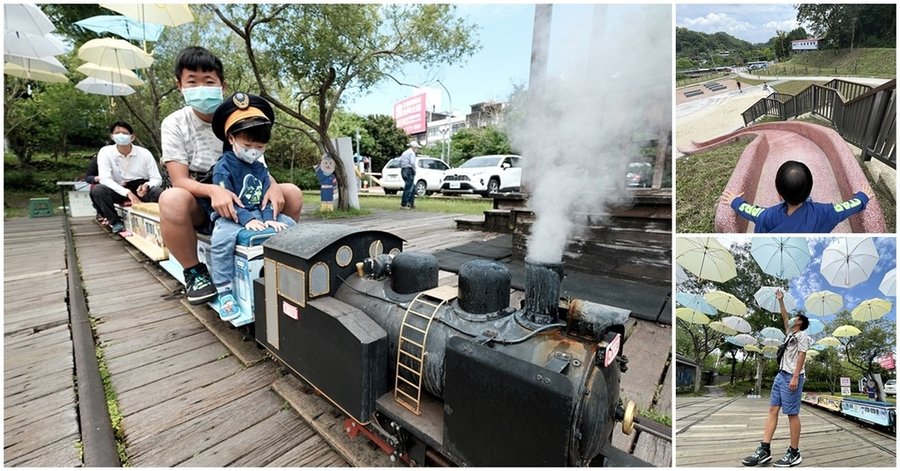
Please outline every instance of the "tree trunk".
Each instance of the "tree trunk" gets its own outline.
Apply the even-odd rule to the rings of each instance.
[[[759,393],[761,390],[762,381],[763,365],[763,358],[761,355],[757,355],[756,373],[755,384],[755,392]]]
[[[730,384],[734,386],[735,375],[735,371],[737,360],[733,356],[731,364],[731,371]]]

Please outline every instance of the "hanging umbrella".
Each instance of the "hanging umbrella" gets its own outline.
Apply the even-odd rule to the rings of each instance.
[[[4,66],[4,74],[25,79],[30,80],[54,83],[64,83],[68,82],[68,78],[64,75],[59,73],[54,73],[37,70],[30,71],[16,64],[6,63]]]
[[[760,337],[764,339],[771,339],[776,341],[780,344],[785,339],[785,335],[780,329],[773,327],[766,327],[759,332]]]
[[[722,323],[726,326],[740,333],[750,333],[751,327],[749,323],[741,317],[729,316],[722,319]]]
[[[751,254],[764,272],[781,279],[789,279],[802,273],[810,260],[811,256],[806,238],[800,237],[767,237],[763,238],[754,238],[751,247]]]
[[[676,272],[676,284],[680,284],[685,282],[689,279],[687,275],[682,267],[676,264],[675,266]]]
[[[80,47],[78,51],[78,57],[86,61],[103,66],[121,69],[136,69],[149,67],[153,63],[153,59],[150,55],[126,41],[119,39],[104,38],[90,40]]]
[[[777,348],[771,347],[775,349],[771,350],[766,350],[766,348],[771,348],[769,347],[764,347],[763,352],[763,356],[766,358],[773,359],[777,358]]]
[[[129,86],[124,84],[107,82],[99,79],[89,77],[79,82],[76,86],[76,88],[87,93],[109,96],[125,96],[135,93],[134,89]]]
[[[862,332],[859,329],[851,325],[844,325],[839,327],[831,334],[835,337],[850,337],[858,335]]]
[[[821,321],[817,319],[809,319],[809,325],[806,331],[808,335],[815,335],[824,331],[826,325]]]
[[[99,33],[111,33],[128,40],[145,41],[149,41],[154,42],[158,40],[164,28],[161,24],[143,23],[129,17],[120,15],[99,15],[75,22],[74,24],[89,30]]]
[[[61,40],[51,35],[40,35],[17,32],[18,31],[7,30],[4,35],[4,54],[26,57],[37,58],[60,55],[66,52],[66,46]]]
[[[705,315],[697,311],[687,308],[677,308],[676,311],[676,317],[681,319],[689,323],[694,323],[704,325],[709,323],[710,319]]]
[[[779,340],[772,338],[766,338],[762,339],[761,343],[766,346],[779,346],[782,342],[783,344],[783,340]]]
[[[874,242],[871,238],[839,238],[830,244],[823,252],[820,271],[828,283],[836,287],[849,288],[867,280],[871,274],[879,258]]]
[[[854,308],[851,314],[853,320],[864,322],[879,319],[891,311],[892,303],[886,300],[876,298],[861,302],[856,308]]]
[[[757,345],[753,344],[749,344],[744,346],[745,351],[749,352],[758,353],[762,353],[762,351]]]
[[[713,306],[720,311],[738,316],[743,316],[747,314],[747,309],[745,305],[733,295],[722,291],[714,291],[704,294],[704,298]]]
[[[676,293],[676,302],[682,306],[688,308],[701,312],[705,314],[714,315],[717,313],[716,309],[705,300],[703,296],[689,293]]]
[[[67,73],[68,71],[65,67],[59,60],[52,56],[38,58],[17,56],[8,54],[4,54],[4,62],[17,65],[29,71],[37,71],[53,73]]]
[[[99,79],[107,82],[120,83],[133,86],[139,86],[145,84],[133,71],[102,66],[88,62],[79,66],[76,70],[87,76]]]
[[[827,347],[836,347],[842,344],[837,338],[833,337],[826,337],[821,339],[816,342],[817,345],[821,345]]]
[[[819,353],[819,352],[815,350],[808,350],[806,353],[807,358],[812,358],[820,354]]]
[[[145,23],[152,23],[167,26],[177,26],[194,20],[193,14],[187,4],[161,4],[139,3],[124,3],[122,4],[100,4],[101,7],[111,10]]]
[[[822,351],[828,348],[828,346],[820,344],[816,344],[810,347],[810,348],[814,349],[817,351]]]
[[[676,263],[700,278],[716,282],[724,282],[736,276],[736,267],[733,255],[712,237],[688,238],[679,236],[676,240]]]
[[[895,284],[895,274],[896,268],[895,268],[886,273],[882,281],[879,286],[880,291],[887,296],[896,297]]]
[[[775,313],[780,313],[780,306],[776,297],[776,291],[780,289],[784,295],[783,299],[786,310],[791,311],[796,310],[796,301],[794,297],[783,288],[768,286],[763,286],[754,295],[757,305],[766,310]]]
[[[30,34],[43,35],[54,31],[55,27],[48,17],[36,5],[30,4],[4,4],[5,30],[10,31],[10,30]]]
[[[756,344],[757,340],[753,337],[747,334],[740,334],[734,337],[734,344],[742,346],[750,344]]]
[[[843,307],[843,300],[841,295],[826,290],[813,293],[806,298],[804,303],[806,311],[809,314],[824,316],[832,315],[838,312]]]
[[[715,331],[723,333],[727,335],[734,335],[738,333],[737,331],[727,326],[721,321],[713,321],[708,324],[709,328]]]

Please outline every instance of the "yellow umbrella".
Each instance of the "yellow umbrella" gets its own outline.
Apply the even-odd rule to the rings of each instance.
[[[753,344],[749,344],[744,346],[745,351],[757,353],[762,353],[762,351],[757,345]]]
[[[777,353],[778,347],[774,346],[765,346],[762,348],[762,352],[768,352]]]
[[[108,38],[90,40],[80,47],[78,51],[78,57],[86,61],[102,66],[125,70],[149,67],[153,62],[153,58],[148,54],[125,40]]]
[[[56,83],[65,83],[69,81],[65,75],[61,73],[55,73],[38,70],[31,70],[15,64],[9,63],[4,63],[4,74],[29,80]]]
[[[142,22],[165,25],[163,26],[177,26],[194,20],[193,14],[187,4],[137,3],[125,3],[121,4],[100,4],[101,7],[117,12]]]
[[[817,341],[816,344],[823,345],[830,347],[836,347],[842,344],[841,343],[840,341],[834,337],[826,337]]]
[[[745,316],[747,312],[746,305],[733,295],[722,291],[713,291],[703,295],[707,302],[720,311],[737,316]]]
[[[125,85],[138,86],[143,85],[145,82],[138,77],[133,71],[129,70],[103,66],[89,62],[81,65],[76,70],[87,76],[103,80],[109,82],[127,84]]]
[[[713,321],[708,324],[709,328],[716,331],[723,333],[727,335],[736,335],[738,331],[726,325],[720,321]]]
[[[878,319],[889,313],[892,307],[892,303],[886,300],[875,298],[864,301],[854,308],[851,314],[853,319],[857,321],[869,321]]]
[[[704,324],[708,324],[710,320],[707,316],[697,311],[687,308],[677,308],[676,311],[676,317],[677,317],[689,323]]]
[[[700,278],[716,282],[724,282],[736,276],[736,267],[733,255],[715,239],[711,237],[677,237],[676,242],[676,263]]]
[[[806,352],[806,356],[811,358],[816,356],[820,353],[818,351],[814,350],[809,350]]]
[[[835,337],[849,337],[858,335],[862,332],[859,329],[851,325],[844,325],[839,327],[831,334]]]

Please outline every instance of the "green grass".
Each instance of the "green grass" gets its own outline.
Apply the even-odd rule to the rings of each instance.
[[[454,214],[483,215],[483,211],[492,209],[492,200],[487,198],[469,198],[417,197],[415,201],[416,211]],[[327,219],[370,215],[373,210],[400,210],[400,195],[370,195],[362,193],[359,198],[360,202],[360,209],[346,212],[335,211],[336,215],[316,211],[314,215]],[[310,191],[304,191],[304,206],[318,208],[320,204],[320,197],[318,192]]]
[[[653,409],[649,409],[643,410],[643,409],[638,411],[638,415],[641,417],[645,417],[658,423],[664,425],[671,427],[672,425],[672,418],[668,415],[660,412]]]
[[[676,223],[677,233],[714,233],[714,218],[719,199],[743,151],[749,142],[743,141],[721,147],[702,154],[679,157],[676,162]]]
[[[824,81],[789,81],[772,86],[778,93],[796,95],[810,86],[814,84],[823,85],[828,82]]]
[[[730,74],[727,72],[720,72],[693,78],[687,78],[676,79],[676,87],[683,87],[697,84],[705,82],[719,79],[726,78]]]
[[[111,383],[111,377],[105,359],[103,349],[99,344],[95,350],[98,362],[99,369],[103,385],[112,428],[114,433],[120,463],[124,467],[131,466],[128,458],[124,433],[121,424],[122,416],[119,407],[116,392]]]
[[[896,49],[888,48],[867,48],[869,49],[815,51],[795,55],[789,61],[777,64],[766,69],[751,72],[756,75],[783,76],[847,76],[892,78],[896,77]]]

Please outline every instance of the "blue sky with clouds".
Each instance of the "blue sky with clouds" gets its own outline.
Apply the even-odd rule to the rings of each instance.
[[[710,34],[718,32],[724,32],[743,40],[753,43],[761,43],[766,42],[776,34],[776,30],[790,31],[800,26],[796,20],[796,10],[792,4],[678,4],[676,8],[676,26],[685,27],[691,30]]]

